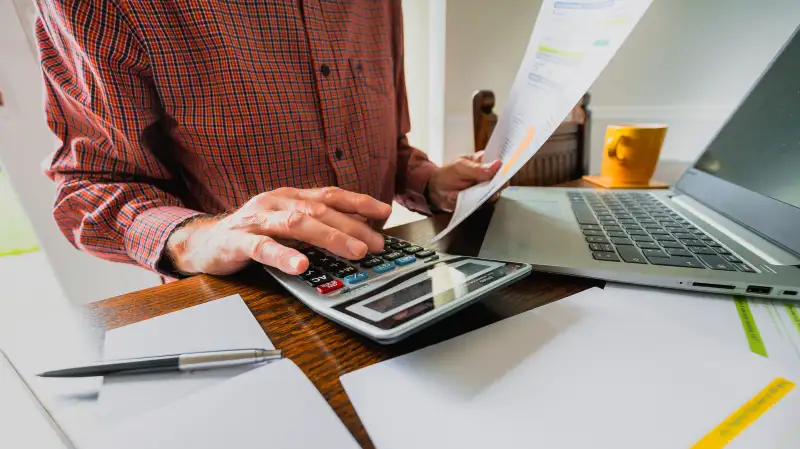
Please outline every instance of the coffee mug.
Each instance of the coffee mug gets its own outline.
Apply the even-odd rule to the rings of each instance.
[[[667,125],[661,124],[619,124],[607,126],[603,157],[601,167],[601,176],[616,185],[645,185],[649,183],[655,171],[667,130]]]

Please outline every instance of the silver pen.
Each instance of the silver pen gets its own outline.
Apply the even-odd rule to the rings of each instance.
[[[40,373],[38,377],[90,377],[129,374],[141,374],[157,372],[204,370],[252,364],[257,364],[282,358],[282,352],[278,350],[252,349],[232,350],[189,353],[140,358],[103,361],[90,364]]]

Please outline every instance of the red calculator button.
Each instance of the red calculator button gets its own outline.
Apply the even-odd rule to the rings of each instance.
[[[324,294],[330,293],[343,287],[345,285],[339,280],[333,280],[333,281],[317,286],[316,289],[319,293]]]

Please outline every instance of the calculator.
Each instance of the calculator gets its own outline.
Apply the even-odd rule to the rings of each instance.
[[[488,293],[509,285],[521,279],[531,272],[531,265],[525,264],[453,255],[425,248],[390,236],[384,236],[385,244],[383,251],[370,254],[359,260],[346,260],[314,246],[305,246],[298,249],[309,258],[310,268],[300,276],[290,275],[272,267],[265,267],[289,292],[317,313],[382,344],[394,343],[478,300]]]

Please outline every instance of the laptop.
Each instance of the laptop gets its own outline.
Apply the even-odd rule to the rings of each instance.
[[[562,188],[512,187],[505,190],[498,200],[479,257],[528,263],[536,270],[648,286],[800,301],[800,35],[796,30],[699,157],[670,190],[607,190]]]

